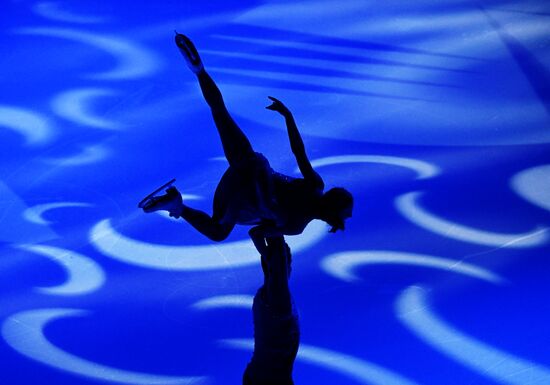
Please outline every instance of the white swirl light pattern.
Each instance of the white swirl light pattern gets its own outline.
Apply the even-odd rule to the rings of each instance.
[[[438,167],[427,162],[411,158],[389,156],[371,155],[343,155],[341,156],[334,156],[321,158],[313,160],[311,163],[313,167],[322,167],[331,165],[355,163],[373,163],[384,164],[408,168],[414,171],[418,174],[417,179],[427,179],[437,176],[440,172]]]
[[[427,230],[445,237],[462,241],[488,246],[514,248],[523,248],[539,246],[546,242],[548,238],[547,228],[543,227],[539,227],[530,232],[517,234],[507,234],[485,231],[459,224],[439,217],[426,211],[418,205],[418,200],[422,193],[417,191],[405,194],[398,197],[395,202],[396,207],[403,216],[413,223]]]
[[[362,384],[375,385],[417,385],[419,384],[387,369],[367,361],[362,360],[353,356],[314,346],[305,344],[300,344],[297,360],[317,365],[329,370],[334,371],[354,379]],[[254,343],[253,339],[227,339],[219,341],[223,346],[243,350],[253,351]]]
[[[22,34],[55,37],[79,42],[101,50],[113,56],[118,62],[118,66],[111,70],[88,76],[96,79],[109,80],[114,80],[138,78],[150,75],[158,70],[160,65],[160,59],[152,52],[136,43],[118,37],[102,35],[69,28],[56,28],[39,27],[35,28],[23,28],[15,31]]]
[[[192,307],[197,310],[204,310],[224,308],[236,308],[251,309],[253,304],[253,296],[249,295],[225,295],[223,296],[217,296],[203,299],[193,304]]]
[[[321,264],[322,269],[330,275],[348,282],[358,281],[358,277],[352,272],[356,267],[364,265],[381,264],[395,264],[417,266],[438,269],[468,276],[474,278],[484,280],[496,284],[500,284],[504,281],[500,276],[490,271],[474,265],[451,259],[433,256],[402,252],[386,251],[367,250],[363,251],[358,251],[344,252],[333,254],[324,258]]]
[[[102,145],[96,144],[83,148],[80,153],[73,156],[69,156],[62,158],[45,158],[44,161],[50,164],[58,166],[79,166],[96,163],[106,158],[109,154],[108,150]]]
[[[118,123],[93,114],[89,105],[92,100],[98,98],[108,96],[112,96],[116,94],[113,90],[102,88],[81,88],[64,92],[56,96],[52,101],[52,110],[58,115],[72,122],[86,126],[102,129],[115,129],[119,127]]]
[[[21,213],[27,211],[28,207],[23,199],[5,183],[0,178],[0,197],[4,204],[0,205],[0,219],[3,225],[0,228],[0,241],[11,243],[30,243],[41,242],[53,239],[58,238],[54,231],[48,227],[31,223],[23,219]]]
[[[395,306],[397,316],[405,326],[424,342],[440,352],[448,356],[482,375],[504,384],[515,385],[544,385],[550,383],[550,369],[543,366],[502,351],[478,340],[459,331],[447,324],[430,311],[430,307],[426,297],[426,290],[413,286],[405,290],[398,299]]]
[[[68,275],[68,279],[61,285],[53,287],[42,287],[38,289],[47,294],[68,296],[73,295],[85,295],[98,289],[105,283],[105,276],[103,271],[99,265],[91,259],[73,251],[56,247],[41,245],[19,245],[17,248],[38,254],[48,258],[55,262],[59,263],[66,271]]]
[[[6,319],[2,327],[2,334],[6,342],[14,349],[23,355],[53,367],[78,375],[98,380],[134,385],[196,385],[204,383],[204,377],[178,377],[146,374],[118,369],[92,362],[71,354],[60,349],[47,340],[44,334],[44,326],[54,321],[71,317],[86,315],[88,312],[77,309],[44,309],[20,312]]]
[[[5,105],[0,105],[0,126],[13,130],[25,138],[26,145],[31,146],[43,145],[49,142],[53,135],[53,131],[47,118],[35,112],[25,109],[17,107]]]
[[[44,213],[50,210],[61,208],[78,207],[90,207],[91,204],[80,202],[58,202],[54,203],[50,203],[37,205],[27,208],[23,213],[23,217],[28,221],[35,224],[47,226],[53,223],[44,219],[43,216]]]
[[[529,202],[543,209],[550,211],[550,165],[543,165],[524,170],[517,174],[512,178],[510,183],[512,188],[516,193]]]
[[[171,246],[149,243],[129,238],[119,233],[111,224],[109,218],[101,221],[93,227],[90,233],[90,240],[95,247],[105,255],[126,263],[144,267],[165,270],[204,270],[240,267],[256,263],[260,260],[251,241],[247,240],[204,245]],[[296,252],[306,249],[321,240],[327,233],[327,228],[324,222],[315,220],[311,222],[301,235],[288,238],[289,246]]]
[[[86,24],[101,23],[106,21],[105,17],[94,16],[88,15],[82,15],[76,14],[60,7],[58,2],[43,1],[38,3],[33,6],[33,11],[37,14],[46,18],[53,20],[65,22]]]

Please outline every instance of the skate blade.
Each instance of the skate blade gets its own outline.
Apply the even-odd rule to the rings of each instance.
[[[152,198],[154,197],[160,192],[165,189],[169,188],[176,180],[175,178],[168,182],[158,188],[141,200],[138,205],[138,208],[146,208],[146,207]]]

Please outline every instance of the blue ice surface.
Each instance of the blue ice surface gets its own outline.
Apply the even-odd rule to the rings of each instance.
[[[0,41],[3,48],[0,112],[0,310],[0,384],[20,385],[37,384],[151,383],[198,377],[212,384],[237,384],[252,352],[226,340],[252,339],[252,312],[229,305],[203,310],[194,306],[199,300],[226,295],[252,296],[261,283],[261,270],[252,245],[240,255],[235,245],[247,240],[247,228],[239,227],[217,247],[190,227],[155,214],[145,215],[135,206],[144,195],[172,178],[191,206],[210,212],[214,190],[227,165],[213,121],[194,78],[173,43],[173,30],[190,35],[223,93],[228,108],[257,151],[264,153],[276,170],[297,177],[282,117],[266,109],[269,94],[282,100],[293,111],[311,160],[323,163],[318,169],[328,186],[346,186],[355,195],[355,209],[344,233],[312,235],[294,255],[291,288],[300,312],[303,349],[295,363],[295,384],[548,384],[550,367],[547,326],[550,320],[548,302],[550,190],[549,52],[550,7],[545,1],[397,1],[383,2],[307,0],[303,1],[176,2],[4,1]],[[92,291],[64,294],[43,290],[94,277],[76,259],[60,262],[74,252],[99,266],[106,280]],[[491,283],[449,268],[424,267],[419,254],[476,266],[503,279]],[[409,261],[367,263],[377,251],[409,256]],[[420,179],[414,162],[422,162],[438,172]],[[417,192],[412,212],[398,204],[406,194]],[[193,261],[198,246],[205,261]],[[97,239],[118,238],[107,246]],[[352,262],[358,253],[367,259]],[[342,278],[342,270],[356,279]],[[330,257],[338,261],[327,269]]]

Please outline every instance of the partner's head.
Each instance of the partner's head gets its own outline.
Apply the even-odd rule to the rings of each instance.
[[[338,230],[345,230],[345,219],[352,217],[353,203],[353,197],[350,192],[343,188],[339,187],[335,187],[324,193],[321,199],[321,219],[328,223],[331,227],[330,232],[334,233]]]

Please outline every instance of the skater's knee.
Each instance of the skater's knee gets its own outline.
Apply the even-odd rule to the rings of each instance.
[[[218,224],[214,229],[208,236],[210,239],[216,242],[220,242],[224,240],[228,237],[232,230],[234,226],[235,225],[225,224]]]
[[[220,242],[224,240],[228,237],[229,234],[225,234],[217,232],[214,233],[209,235],[210,240],[217,242]]]

